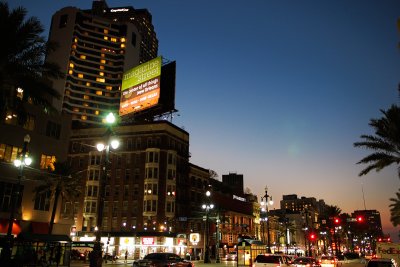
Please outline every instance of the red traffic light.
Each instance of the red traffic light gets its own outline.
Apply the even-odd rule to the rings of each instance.
[[[359,222],[360,223],[364,221],[363,217],[362,216],[358,216],[356,219],[358,223]]]
[[[316,239],[316,235],[312,233],[311,233],[309,237],[311,241],[312,240],[315,240]]]
[[[340,224],[340,219],[338,218],[334,218],[334,223],[336,224]]]

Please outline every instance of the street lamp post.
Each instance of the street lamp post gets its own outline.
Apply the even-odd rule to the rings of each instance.
[[[266,185],[265,190],[265,194],[261,199],[262,212],[265,212],[265,217],[267,229],[267,253],[271,253],[270,244],[270,229],[268,214],[269,216],[269,205],[273,205],[273,203],[272,196],[268,195],[268,188]],[[265,209],[264,207],[265,205]]]
[[[112,149],[117,149],[119,146],[119,141],[114,138],[112,128],[111,128],[116,119],[113,113],[109,113],[106,118],[107,130],[105,134],[105,138],[106,144],[102,143],[98,143],[96,146],[98,151],[103,152],[104,150],[104,159],[102,163],[102,173],[99,179],[99,186],[97,204],[97,216],[96,225],[97,231],[95,231],[95,242],[92,253],[92,256],[90,260],[90,267],[102,267],[102,249],[101,244],[102,226],[104,205],[105,191],[105,185],[107,178],[107,174],[109,162],[110,145]]]
[[[10,266],[11,262],[12,251],[14,238],[12,234],[12,230],[14,222],[15,213],[17,208],[17,204],[18,204],[20,200],[21,188],[21,180],[23,176],[23,172],[24,166],[28,166],[32,163],[32,159],[29,156],[28,149],[28,145],[30,142],[30,138],[29,134],[24,136],[24,142],[23,147],[21,152],[18,156],[14,161],[14,165],[19,169],[18,176],[18,183],[15,192],[11,207],[8,227],[7,236],[7,241],[5,246],[2,252],[2,258],[5,259],[4,266]]]
[[[208,189],[206,192],[207,202],[206,200],[207,203],[202,205],[202,209],[205,210],[206,214],[205,234],[205,239],[204,258],[204,263],[211,263],[210,259],[209,244],[209,214],[210,210],[214,208],[214,205],[210,203],[210,197],[211,193]]]

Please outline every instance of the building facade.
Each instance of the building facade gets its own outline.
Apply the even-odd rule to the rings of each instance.
[[[40,194],[34,190],[37,186],[43,184],[43,179],[39,177],[47,177],[50,175],[48,170],[53,167],[54,162],[61,162],[66,161],[67,157],[69,136],[71,123],[71,119],[69,115],[52,114],[46,113],[40,107],[28,104],[26,104],[26,108],[28,116],[28,121],[23,125],[19,125],[15,117],[10,117],[0,122],[0,174],[0,231],[3,235],[7,233],[8,228],[8,224],[13,203],[17,202],[16,206],[15,221],[11,234],[17,235],[22,232],[45,234],[49,234],[49,224],[54,203],[51,197],[51,192],[47,192]],[[29,134],[29,141],[26,146],[28,155],[32,158],[32,164],[21,169],[14,166],[13,162],[20,156],[24,145],[24,138]],[[60,222],[57,216],[55,223],[52,234],[64,234],[68,233],[72,221],[68,221]]]

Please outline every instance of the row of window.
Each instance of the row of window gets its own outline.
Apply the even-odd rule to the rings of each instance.
[[[157,196],[158,194],[158,184],[156,183],[146,183],[144,186],[144,195],[153,195]],[[88,197],[98,197],[98,186],[96,185],[87,185],[86,188],[85,196]],[[171,196],[172,197],[176,195],[176,186],[174,185],[167,185],[167,190],[166,192],[167,196]],[[113,192],[115,197],[119,196],[120,192],[120,187],[119,185],[115,185],[111,188],[113,188]],[[124,185],[123,192],[124,197],[125,197],[129,196],[130,190],[130,186],[128,185]],[[111,186],[106,184],[105,189],[105,195],[106,197],[110,196]],[[139,194],[138,190],[138,186],[139,185],[135,184],[132,191],[133,192],[133,196],[137,196]]]
[[[12,146],[4,144],[0,144],[0,161],[11,162],[9,163],[14,162],[14,161],[22,151],[21,147]],[[45,169],[45,170],[49,169],[53,169],[54,167],[53,165],[56,160],[55,156],[46,155],[42,154],[40,160],[40,169]]]
[[[144,200],[143,207],[143,211],[144,213],[149,212],[157,212],[157,200]],[[97,213],[97,201],[86,200],[84,206],[84,212],[87,213]],[[168,213],[175,213],[175,201],[171,200],[167,200],[166,202],[165,211]],[[118,201],[117,201],[113,203],[112,211],[114,215],[118,214],[119,210],[120,210],[120,206]],[[128,201],[123,201],[122,210],[123,211],[127,212],[128,210]],[[104,204],[103,211],[105,212],[109,212],[109,202],[105,201]],[[135,205],[132,210],[135,214],[137,211],[138,207],[139,206]],[[36,208],[36,201],[35,203],[35,210]],[[47,201],[43,203],[47,204]]]
[[[146,163],[158,163],[160,159],[160,150],[155,148],[161,146],[161,137],[150,138],[146,138],[146,147],[143,146],[142,138],[138,137],[139,138],[132,139],[120,140],[121,148],[117,149],[120,151],[124,149],[122,146],[125,142],[125,150],[129,151],[145,149],[145,148],[152,149],[146,152]],[[95,142],[85,144],[77,142],[73,142],[70,148],[72,153],[82,153],[89,152],[95,144]],[[174,139],[169,139],[168,148],[172,149],[176,149],[181,152],[187,153],[188,146],[175,141]],[[174,151],[169,151],[167,157],[167,163],[171,165],[177,165],[177,153]],[[139,157],[139,154],[134,154],[138,157]]]
[[[61,131],[61,125],[52,121],[48,121],[46,127],[46,136],[51,137],[56,139],[60,139]],[[27,114],[27,119],[22,128],[31,131],[35,130],[36,122],[35,124],[36,119],[33,115]],[[5,120],[5,123],[11,125],[15,125],[15,126],[19,125],[18,120],[16,116],[7,116]]]
[[[4,182],[0,182],[0,211],[5,212],[11,211],[11,207],[13,199],[16,194],[16,192],[18,189],[18,185],[16,184]],[[48,191],[40,194],[36,194],[34,201],[34,210],[49,211],[50,205],[50,191]],[[19,194],[20,198],[17,202],[21,203],[22,194]],[[23,192],[24,188],[21,184],[20,192]]]

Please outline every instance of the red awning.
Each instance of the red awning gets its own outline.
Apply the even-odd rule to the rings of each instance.
[[[49,230],[49,224],[46,222],[31,222],[32,233],[35,234],[48,234]]]
[[[8,230],[9,222],[9,220],[4,218],[0,218],[0,233],[5,234],[7,234]],[[17,235],[21,232],[21,227],[19,221],[15,220],[14,221],[12,229],[12,234]]]

